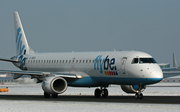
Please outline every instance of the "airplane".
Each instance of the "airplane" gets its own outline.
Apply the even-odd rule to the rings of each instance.
[[[173,67],[165,68],[161,68],[163,72],[163,77],[166,78],[177,76],[179,76],[180,74],[180,65],[177,64],[176,58],[174,52],[173,54]]]
[[[161,68],[163,72],[164,71],[180,71],[180,66],[178,66],[175,55],[173,52],[173,67],[167,68]]]
[[[163,78],[163,74],[161,69],[152,56],[144,52],[136,51],[112,51],[90,52],[69,52],[47,53],[37,53],[32,50],[29,45],[26,38],[24,31],[18,12],[14,12],[15,32],[16,51],[16,55],[9,59],[0,58],[0,60],[3,61],[11,62],[17,67],[22,69],[18,71],[10,70],[0,70],[1,73],[10,73],[14,74],[14,79],[18,79],[20,77],[24,75],[29,75],[33,78],[37,78],[37,83],[42,83],[42,88],[44,92],[44,97],[47,98],[51,97],[56,98],[58,97],[58,94],[64,93],[68,86],[77,87],[96,87],[93,95],[97,98],[103,97],[106,98],[108,97],[108,89],[109,85],[113,84],[120,85],[123,91],[127,93],[135,94],[135,99],[142,99],[143,97],[142,92],[146,89],[146,85],[154,84],[160,82]]]

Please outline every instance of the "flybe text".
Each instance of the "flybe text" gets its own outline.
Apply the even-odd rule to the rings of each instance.
[[[94,70],[100,70],[101,75],[103,73],[103,69],[104,69],[104,73],[107,75],[118,75],[117,71],[116,73],[115,59],[116,58],[109,59],[109,55],[108,57],[107,55],[105,59],[102,59],[102,55],[98,55],[95,59],[94,64]]]

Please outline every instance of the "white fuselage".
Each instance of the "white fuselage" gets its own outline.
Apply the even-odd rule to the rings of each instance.
[[[94,86],[106,86],[110,84],[131,85],[137,85],[142,84],[144,85],[156,83],[162,80],[163,76],[162,72],[160,68],[157,63],[142,63],[139,58],[152,58],[152,56],[148,54],[143,52],[133,51],[113,51],[111,52],[80,52],[58,53],[37,53],[33,54],[23,55],[22,60],[24,60],[22,64],[24,68],[28,70],[26,71],[38,71],[49,72],[72,73],[78,73],[80,74],[84,77],[75,81],[70,81],[67,83],[71,86],[89,87]],[[135,58],[139,61],[135,63],[133,63],[133,61],[134,57]]]

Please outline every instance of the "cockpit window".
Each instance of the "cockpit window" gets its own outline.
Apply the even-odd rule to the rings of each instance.
[[[143,63],[158,63],[152,58],[140,58],[139,62],[140,64]]]
[[[132,62],[132,64],[138,63],[138,58],[134,58]]]
[[[132,60],[132,64],[134,64],[141,63],[139,64],[148,63],[158,63],[152,58],[135,58]]]

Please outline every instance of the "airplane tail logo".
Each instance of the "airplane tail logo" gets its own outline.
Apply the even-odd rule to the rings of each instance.
[[[25,45],[22,45],[22,39],[21,41],[22,35],[20,26],[17,30],[17,34],[16,41],[17,48],[16,48],[18,51],[19,55],[24,54],[26,54]],[[24,52],[23,53],[23,51],[24,51]]]
[[[16,55],[23,55],[27,54],[34,53],[34,51],[30,49],[30,48],[27,41],[24,31],[23,27],[22,26],[20,18],[18,12],[14,12],[14,16],[15,30],[15,36],[16,40],[15,38],[16,44]]]

